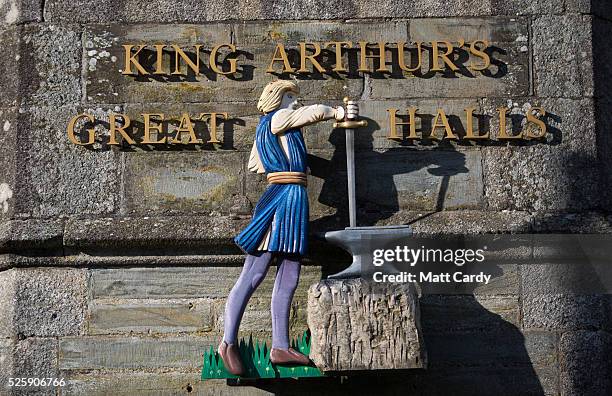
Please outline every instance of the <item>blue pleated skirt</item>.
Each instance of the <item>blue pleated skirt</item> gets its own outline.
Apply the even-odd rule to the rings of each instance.
[[[236,244],[245,252],[251,254],[256,253],[270,226],[271,232],[267,252],[280,252],[305,255],[307,251],[307,244],[309,212],[307,190],[304,186],[297,184],[271,184],[262,195],[255,208],[252,220],[234,239]]]

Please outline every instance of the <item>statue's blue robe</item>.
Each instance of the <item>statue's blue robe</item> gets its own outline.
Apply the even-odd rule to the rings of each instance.
[[[307,250],[307,243],[309,212],[308,199],[306,187],[298,184],[270,184],[262,195],[255,208],[252,220],[235,238],[236,244],[245,252],[251,254],[256,253],[271,224],[271,233],[267,251],[272,252],[280,252],[304,255]],[[287,139],[289,158],[288,160],[278,138],[271,130],[271,120],[275,111],[262,116],[256,130],[255,140],[258,153],[266,173],[285,171],[301,172],[306,173],[307,165],[307,153],[305,143],[300,129],[292,129],[284,132]]]

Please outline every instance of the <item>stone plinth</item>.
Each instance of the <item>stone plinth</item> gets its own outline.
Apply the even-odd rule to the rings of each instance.
[[[312,334],[311,352],[310,356],[317,366],[325,371],[426,368],[426,352],[420,327],[420,312],[418,298],[414,287],[409,285],[375,285],[356,279],[350,280],[325,280],[310,287],[308,298],[308,324]]]

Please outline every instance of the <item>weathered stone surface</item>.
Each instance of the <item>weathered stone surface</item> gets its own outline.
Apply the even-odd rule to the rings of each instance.
[[[131,337],[127,338],[95,337],[66,337],[59,340],[59,369],[64,370],[122,369],[136,369],[177,368],[195,370],[202,365],[203,353],[212,346],[218,346],[220,336],[193,336],[158,338],[145,338]],[[155,355],[155,359],[150,358]]]
[[[492,332],[504,330],[512,326],[520,326],[519,303],[517,296],[484,296],[442,295],[423,295],[419,302],[421,309],[421,320],[423,332],[428,335],[435,334],[444,334],[488,331]]]
[[[5,337],[11,337],[14,333],[14,323],[16,303],[15,294],[15,288],[16,284],[15,279],[16,270],[6,270],[1,272],[0,273],[0,284],[2,284],[2,288],[0,288],[0,307],[3,307],[0,311],[0,338]]]
[[[4,39],[1,44],[3,51],[7,51],[3,66],[8,66],[0,81],[7,84],[8,94],[0,99],[0,104],[5,105],[25,104],[35,106],[59,106],[79,102],[81,98],[80,72],[81,68],[81,43],[78,28],[70,25],[61,25],[32,24],[12,28],[2,33]]]
[[[400,209],[419,210],[450,209],[472,209],[480,207],[483,201],[483,189],[480,151],[463,152],[451,151],[425,152],[410,152],[405,150],[379,153],[356,154],[356,160],[361,166],[356,169],[357,191],[360,206],[371,210],[375,207],[379,210],[387,210],[396,211]]]
[[[144,300],[134,300],[127,302],[114,303],[110,301],[96,301],[90,304],[88,319],[88,334],[96,335],[100,334],[137,333],[205,332],[213,329],[215,318],[211,299],[196,299],[188,301],[178,301],[174,300],[158,301],[146,299]]]
[[[86,271],[81,269],[14,269],[15,294],[14,323],[13,335],[21,334],[25,336],[40,336],[45,337],[54,336],[77,335],[83,333],[86,302]]]
[[[535,75],[534,79],[535,93],[540,96],[547,97],[574,97],[593,96],[593,72],[591,36],[592,32],[592,18],[588,16],[573,15],[571,16],[543,16],[536,19],[533,24],[533,58]]]
[[[4,24],[10,25],[11,24],[18,24],[28,22],[38,22],[42,20],[42,3],[34,0],[12,0],[0,3],[0,27]]]
[[[202,266],[198,267],[175,267],[112,269],[91,269],[91,281],[92,298],[97,299],[111,298],[130,299],[151,298],[155,299],[164,298],[168,299],[205,297],[212,298],[226,297],[241,271],[241,267],[223,267]],[[312,266],[302,266],[300,285],[294,294],[298,296],[305,296],[310,283],[320,278],[320,268]],[[256,292],[268,293],[272,291],[274,280],[274,269],[270,269],[270,275],[266,277]]]
[[[596,15],[600,17],[609,19],[612,15],[612,10],[609,4],[606,0],[565,0],[565,4],[566,12],[571,13],[576,13],[591,14]]]
[[[60,217],[64,215],[76,214],[80,215],[109,213],[118,209],[119,197],[119,177],[120,161],[119,154],[112,150],[89,150],[84,147],[71,144],[66,133],[66,127],[71,117],[79,113],[79,108],[72,106],[33,108],[25,110],[14,132],[20,134],[19,144],[16,159],[19,170],[19,178],[17,184],[13,189],[14,209],[14,216],[18,218],[35,217]]]
[[[408,286],[387,286],[373,285],[357,280],[331,281],[327,280],[314,285],[309,289],[308,308],[308,324],[312,333],[311,358],[319,368],[328,371],[416,368],[427,367],[427,358],[420,328],[420,312],[416,292]]]
[[[90,291],[93,301],[90,306],[89,323],[89,333],[94,334],[107,334],[131,331],[138,332],[166,332],[222,331],[225,300],[241,271],[241,267],[186,267],[182,268],[153,268],[107,269],[91,270]],[[273,266],[251,299],[244,316],[240,329],[247,338],[249,332],[267,332],[271,326],[270,311],[270,298],[273,288],[276,270]],[[321,279],[321,267],[303,266],[300,277],[300,282],[296,290],[290,315],[290,331],[292,335],[301,334],[306,328],[306,304],[308,287]]]
[[[226,380],[214,380],[200,381],[198,372],[186,373],[153,373],[131,372],[118,374],[94,373],[89,374],[69,373],[66,380],[67,384],[63,391],[68,394],[98,396],[116,395],[143,396],[154,396],[162,394],[183,394],[207,396],[211,395],[220,396],[230,395],[245,396],[273,395],[275,393],[249,386],[227,386]]]
[[[453,134],[461,138],[466,135],[467,121],[466,108],[475,108],[474,115],[481,114],[481,105],[477,99],[415,99],[400,100],[377,100],[371,99],[358,101],[360,116],[368,121],[368,127],[357,129],[355,136],[355,150],[364,153],[386,149],[394,149],[410,147],[432,150],[439,148],[460,150],[470,148],[471,144],[465,141],[448,144],[448,139],[441,142],[428,138],[431,134],[433,127],[433,120],[439,109],[443,110],[447,116]],[[319,150],[334,151],[333,156],[345,156],[345,135],[343,129],[332,129],[332,124],[324,122],[303,128],[303,134],[309,151]],[[398,134],[402,139],[388,139],[391,134],[390,115],[389,110],[396,109],[396,123],[408,121],[408,108],[417,108],[415,119],[415,129],[419,140],[411,140],[407,138],[409,134],[408,126],[396,125]],[[435,133],[436,137],[444,136],[443,128],[436,128]],[[486,126],[474,121],[474,128],[479,127],[484,131]],[[330,105],[341,105],[337,102],[326,102]],[[343,166],[339,157],[337,167]],[[309,164],[312,169],[317,164]],[[357,163],[358,167],[362,164]]]
[[[426,213],[415,211],[403,211],[379,223],[380,225],[403,224],[411,224],[415,233],[425,235],[448,234],[470,234],[524,232],[528,231],[533,217],[528,212],[516,211],[497,212],[487,211],[463,210],[449,211],[437,212],[429,215]]]
[[[612,390],[612,381],[610,376],[603,374],[612,372],[612,337],[609,333],[601,331],[579,331],[563,333],[559,346],[561,381],[561,392],[565,395],[590,395],[609,394]]]
[[[78,7],[71,7],[68,2],[61,0],[52,0],[45,3],[45,20],[55,22],[105,23],[109,20],[108,15],[113,15],[113,22],[200,22],[224,20],[291,19],[342,19],[384,17],[415,17],[474,16],[489,15],[497,10],[487,1],[461,0],[450,0],[438,1],[418,0],[409,5],[399,1],[389,0],[376,2],[367,0],[355,2],[344,0],[336,0],[324,3],[312,1],[298,2],[283,0],[271,2],[249,1],[244,3],[233,0],[219,0],[209,3],[204,8],[191,1],[171,2],[163,0],[145,3],[139,0],[127,0],[116,3],[105,1],[86,1]]]
[[[541,0],[537,1],[519,0],[510,1],[498,0],[490,0],[493,15],[494,14],[505,15],[536,15],[543,14],[541,15],[559,14],[565,12],[563,1],[553,0]],[[575,1],[573,0],[565,0],[568,1]]]
[[[146,153],[130,153],[126,155],[126,168],[124,177],[126,189],[123,202],[124,206],[122,212],[129,215],[140,214],[174,214],[223,212],[228,213],[235,204],[238,198],[244,194],[244,167],[247,160],[243,153],[214,153],[208,152],[180,153]]]
[[[13,374],[14,377],[58,378],[58,363],[57,359],[58,347],[58,342],[56,338],[35,338],[31,337],[17,342],[15,346]],[[44,387],[30,387],[30,390],[35,390],[37,394],[46,394],[55,395],[58,387],[48,386]]]
[[[459,332],[439,334],[428,334],[424,332],[425,341],[427,345],[429,368],[435,371],[447,367],[461,367],[467,361],[471,366],[488,367],[506,367],[510,366],[547,367],[555,361],[557,352],[556,335],[552,332],[527,332],[523,333],[513,326],[509,326],[500,330],[469,333],[463,333]]]
[[[586,213],[541,213],[536,216],[533,222],[533,230],[536,232],[562,233],[599,234],[608,234],[612,233],[612,217],[604,213],[588,212]]]
[[[120,299],[169,299],[205,297],[210,298],[223,298],[227,296],[233,285],[233,281],[240,275],[240,267],[202,267],[139,268],[117,269],[92,269],[90,281],[92,298],[97,299],[113,298]],[[265,280],[259,289],[270,289],[270,282]]]
[[[0,84],[3,88],[3,94],[0,98],[0,107],[11,107],[16,106],[21,102],[20,93],[20,79],[15,77],[20,75],[19,62],[22,56],[20,49],[20,38],[21,28],[17,26],[4,29],[0,29],[0,48],[4,55],[0,60],[0,69],[4,71],[0,75]],[[6,110],[2,108],[3,114],[3,124],[7,121],[6,116]]]
[[[248,219],[232,219],[221,216],[146,216],[142,217],[133,217],[82,219],[72,218],[67,220],[65,229],[64,242],[65,246],[72,248],[98,247],[131,248],[145,247],[154,248],[168,248],[169,244],[175,248],[192,247],[208,247],[207,254],[214,254],[224,252],[239,253],[232,240],[237,233],[247,224]]]
[[[511,143],[506,146],[493,146],[484,148],[484,171],[486,195],[490,209],[500,210],[509,209],[546,211],[595,209],[599,206],[600,174],[597,153],[597,142],[592,99],[577,100],[563,99],[541,99],[536,102],[522,99],[516,99],[505,104],[509,109],[508,122],[509,134],[518,135],[525,127],[525,113],[533,107],[543,107],[548,114],[543,118],[547,125],[548,136],[546,142],[535,143]],[[485,100],[483,107],[485,113],[496,118],[497,109],[505,105],[500,100]],[[492,123],[491,133],[495,135],[499,134],[499,124]]]
[[[30,219],[28,220],[10,220],[0,224],[0,249],[16,250],[26,248],[47,248],[60,247],[62,244],[63,228],[63,220],[46,220]]]
[[[575,295],[545,294],[541,293],[536,290],[526,288],[522,303],[523,319],[523,327],[528,328],[557,329],[571,330],[584,329],[599,329],[603,327],[606,322],[605,309],[606,308],[604,299],[600,296],[594,295]],[[532,266],[524,266],[524,269]]]
[[[14,352],[14,343],[12,339],[8,338],[0,337],[0,382],[1,380],[0,390],[8,394],[11,390],[8,385],[9,379],[12,375],[13,360]],[[3,336],[5,334],[0,334]]]

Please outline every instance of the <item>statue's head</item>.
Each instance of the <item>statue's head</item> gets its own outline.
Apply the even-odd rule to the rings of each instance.
[[[257,105],[258,110],[263,113],[268,113],[277,109],[282,106],[287,107],[288,103],[287,102],[295,103],[297,98],[295,98],[299,92],[299,88],[294,82],[285,80],[278,80],[267,84],[264,89],[261,95]],[[287,96],[293,96],[290,98]]]

